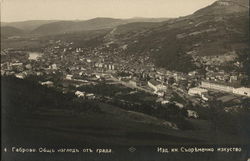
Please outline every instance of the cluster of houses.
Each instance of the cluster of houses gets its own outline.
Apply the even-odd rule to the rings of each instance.
[[[220,81],[229,82],[233,82],[238,81],[239,77],[237,73],[226,73],[226,72],[222,70],[222,71],[215,72],[213,71],[208,71],[206,74],[206,80],[211,81],[209,80],[214,81]]]
[[[112,73],[112,75],[122,72],[128,73],[128,76],[118,76],[119,80],[125,79],[130,85],[137,87],[146,86],[152,90],[154,94],[158,95],[160,97],[164,97],[168,91],[167,88],[168,84],[172,85],[192,96],[198,95],[204,100],[209,100],[207,93],[210,90],[215,90],[250,97],[250,89],[243,87],[232,87],[234,86],[220,84],[219,81],[226,82],[234,82],[239,80],[239,75],[236,73],[227,73],[222,70],[218,71],[212,70],[206,70],[206,74],[203,76],[196,71],[190,72],[187,74],[179,72],[166,70],[161,68],[156,68],[147,58],[140,58],[136,59],[122,54],[116,54],[120,51],[113,51],[110,53],[106,53],[97,48],[92,49],[84,48],[72,48],[73,42],[69,43],[58,40],[59,41],[51,41],[52,46],[44,49],[44,55],[37,61],[33,61],[31,60],[8,63],[1,63],[1,74],[7,71],[19,78],[24,79],[27,75],[32,74],[38,75],[43,72],[48,73],[52,73],[59,72],[63,73],[63,78],[67,80],[80,81],[83,83],[89,83],[88,80],[84,79],[86,74],[90,77],[95,77],[98,79],[106,78],[101,74],[92,74],[96,72],[103,73]],[[52,82],[41,82],[42,85],[53,86]],[[86,93],[74,93],[79,97],[86,97]],[[16,71],[12,69],[19,69]],[[207,81],[200,81],[204,79]]]
[[[106,63],[98,63],[98,62],[93,65],[97,68],[99,68],[109,70],[116,70],[117,69],[117,65],[116,64]]]

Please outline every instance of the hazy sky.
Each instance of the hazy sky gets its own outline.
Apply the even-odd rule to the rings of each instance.
[[[61,19],[88,19],[98,17],[130,18],[133,17],[175,17],[184,16],[193,13],[193,12],[214,2],[216,0],[1,0],[1,21],[12,21],[33,20],[38,19],[36,20]]]

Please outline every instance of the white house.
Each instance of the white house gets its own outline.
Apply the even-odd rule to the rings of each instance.
[[[89,93],[85,95],[87,96],[86,97],[89,99],[95,99],[95,95],[93,93]]]
[[[157,81],[152,79],[153,80],[149,80],[148,82],[148,86],[156,91],[160,91],[160,90],[164,91],[168,88],[166,86]]]
[[[233,93],[236,94],[245,96],[250,97],[250,88],[242,87],[238,88],[234,88],[233,90]]]
[[[192,96],[196,95],[203,96],[201,95],[208,92],[208,90],[206,89],[201,88],[197,87],[193,87],[195,88],[191,88],[188,90],[188,94]]]
[[[20,79],[24,79],[26,76],[26,75],[22,73],[17,73],[19,74],[15,74],[15,77]]]
[[[52,64],[51,67],[51,69],[56,70],[57,70],[57,65],[56,64]]]
[[[199,116],[197,112],[192,110],[187,110],[187,113],[189,114],[187,114],[189,118],[193,118],[197,119]]]
[[[161,90],[156,90],[158,91],[153,92],[160,97],[163,97],[165,93],[165,92]]]
[[[84,97],[85,96],[85,92],[77,91],[76,90],[75,95],[78,97]]]
[[[44,82],[39,83],[42,85],[49,86],[53,86],[54,83],[51,81],[48,81]]]
[[[71,80],[73,76],[74,75],[66,75],[66,79]]]

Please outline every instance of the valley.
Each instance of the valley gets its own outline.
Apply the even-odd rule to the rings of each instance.
[[[126,19],[104,18],[99,17],[94,19],[70,21],[62,20],[43,20],[7,23],[1,23],[1,80],[3,97],[1,105],[5,121],[6,139],[4,144],[49,144],[54,145],[58,144],[115,145],[132,145],[197,144],[226,144],[230,143],[243,144],[250,142],[249,134],[250,130],[248,124],[250,116],[250,79],[249,66],[250,62],[249,45],[249,9],[245,0],[218,0],[211,5],[197,11],[190,15],[176,18],[134,18]]]

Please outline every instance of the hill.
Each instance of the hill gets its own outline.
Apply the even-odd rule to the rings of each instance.
[[[233,1],[227,2],[231,5],[221,6],[222,0],[220,0],[207,7],[200,10],[191,15],[175,19],[171,19],[165,22],[158,23],[147,23],[143,24],[137,23],[121,25],[109,33],[105,38],[105,42],[109,44],[112,43],[119,47],[126,46],[126,54],[150,56],[152,60],[157,66],[164,67],[171,70],[186,72],[194,70],[197,66],[195,62],[197,57],[212,56],[221,56],[233,53],[237,54],[240,50],[248,48],[249,44],[249,17],[246,6],[240,4],[241,1],[234,0],[238,2],[237,3]]]
[[[93,19],[85,21],[61,21],[43,25],[39,27],[32,31],[32,33],[46,35],[53,34],[57,34],[66,33],[83,31],[90,30],[96,30],[108,28],[111,28],[118,25],[123,23],[124,22],[120,19],[104,18],[97,18]]]
[[[3,127],[5,133],[4,138],[4,144],[10,145],[14,144],[29,145],[61,145],[81,145],[85,144],[92,145],[130,145],[131,143],[141,145],[169,143],[198,142],[202,140],[206,142],[207,140],[206,136],[197,139],[188,133],[180,133],[180,131],[172,128],[166,121],[141,113],[137,112],[128,111],[115,106],[103,103],[97,101],[85,100],[76,97],[73,93],[63,94],[59,91],[53,88],[48,88],[40,85],[28,79],[24,80],[11,77],[1,77],[1,100]],[[137,137],[143,133],[147,135],[141,139]],[[111,137],[117,137],[112,141]]]
[[[95,18],[93,19],[92,19],[84,21],[60,21],[43,25],[40,26],[32,31],[32,33],[37,34],[45,35],[54,34],[70,33],[74,32],[85,31],[95,30],[106,29],[110,28],[110,29],[120,25],[135,22],[159,22],[164,21],[169,19],[165,18],[139,18],[123,19],[103,18]]]
[[[46,24],[58,21],[56,20],[29,20],[27,21],[11,22],[1,22],[1,26],[9,26],[13,27],[26,31],[31,31],[40,26]]]
[[[247,12],[249,9],[249,1],[247,0],[219,0],[217,1],[211,5],[205,8],[199,10],[194,13],[195,14],[212,14],[210,15],[219,14],[226,14],[238,12]]]
[[[140,113],[121,109],[115,106],[109,105],[95,101],[79,100],[74,95],[61,93],[55,89],[42,86],[29,80],[23,80],[11,77],[1,77],[1,108],[2,120],[1,124],[2,132],[2,146],[8,149],[19,150],[19,152],[4,152],[2,158],[7,161],[14,161],[12,160],[26,161],[35,158],[39,161],[48,160],[55,161],[64,158],[71,160],[79,160],[79,158],[86,158],[94,160],[111,160],[121,160],[121,156],[129,156],[123,160],[132,160],[136,157],[130,153],[127,149],[133,145],[139,155],[139,160],[157,159],[162,161],[166,160],[166,155],[160,154],[156,151],[157,147],[166,147],[167,144],[171,147],[187,146],[208,147],[215,145],[234,145],[243,145],[249,142],[249,137],[230,136],[220,132],[218,127],[216,130],[210,131],[200,129],[195,131],[186,131],[171,129],[167,123],[154,117]],[[191,153],[187,152],[176,155],[167,154],[169,158],[184,160],[200,160],[203,158],[215,158],[221,161],[232,161],[242,159],[242,153],[229,153],[228,155],[215,153]],[[236,125],[228,127],[231,129],[239,126],[241,136],[245,133],[249,120],[249,115],[246,121],[240,117],[239,121],[231,120]],[[97,148],[111,148],[114,153],[102,154],[95,152]],[[201,126],[208,121],[196,120],[193,119],[194,124]],[[44,152],[28,152],[29,148],[36,149],[42,149]],[[85,153],[82,149],[89,149],[93,149],[93,153]],[[222,119],[222,127],[229,122]],[[66,152],[56,152],[60,148],[65,149]],[[74,153],[72,149],[79,149],[80,153]],[[213,119],[223,118],[219,115]],[[55,153],[51,152],[52,147]],[[229,121],[233,117],[228,117]]]
[[[20,36],[24,34],[24,31],[20,29],[14,27],[8,26],[1,26],[1,38],[4,38],[12,36]]]

